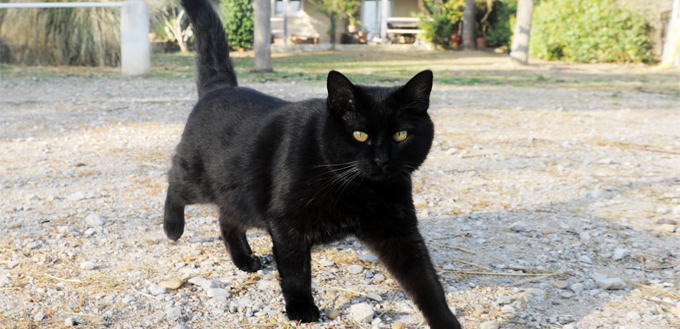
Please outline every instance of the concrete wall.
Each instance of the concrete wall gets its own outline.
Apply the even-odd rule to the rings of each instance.
[[[666,37],[663,34],[663,22],[662,18],[666,12],[666,17],[670,16],[670,12],[672,9],[672,4],[673,0],[614,0],[619,5],[641,13],[647,17],[650,21],[651,25],[654,29],[651,35],[654,44],[653,49],[653,53],[658,56],[661,56],[663,48],[663,39]]]

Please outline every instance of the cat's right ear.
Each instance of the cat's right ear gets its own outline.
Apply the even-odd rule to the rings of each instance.
[[[354,111],[356,108],[356,93],[354,85],[342,74],[336,71],[330,71],[328,75],[327,82],[328,97],[327,102],[329,109],[336,114],[343,115],[347,112]]]

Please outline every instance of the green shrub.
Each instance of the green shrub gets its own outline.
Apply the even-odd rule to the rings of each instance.
[[[563,60],[569,62],[648,62],[652,60],[650,35],[651,29],[647,19],[642,15],[626,8],[617,7],[611,0],[544,0],[534,9],[530,41],[530,54],[534,57],[550,60]]]
[[[254,41],[254,21],[252,4],[250,0],[228,0],[226,1],[222,1],[220,5],[224,27],[227,34],[229,45],[232,49],[245,48],[251,47]]]
[[[421,4],[421,10],[416,17],[420,17],[419,28],[425,30],[424,39],[439,46],[450,46],[452,41],[451,36],[454,31],[454,25],[462,20],[465,0],[441,0],[438,6],[434,0],[424,0]]]
[[[510,46],[511,40],[513,34],[517,7],[517,0],[501,0],[497,1],[494,1],[492,13],[489,18],[491,22],[486,32],[486,37],[487,43],[499,46]]]

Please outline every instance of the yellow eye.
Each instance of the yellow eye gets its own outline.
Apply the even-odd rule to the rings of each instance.
[[[355,139],[363,143],[364,142],[367,140],[368,140],[368,134],[367,134],[364,132],[359,130],[355,130],[352,134],[354,135],[354,139]]]
[[[399,131],[393,135],[393,139],[397,142],[401,142],[405,140],[408,136],[408,135],[407,131]]]

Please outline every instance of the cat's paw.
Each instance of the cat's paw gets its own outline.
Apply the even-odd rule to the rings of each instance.
[[[318,321],[320,317],[320,312],[318,308],[313,304],[290,305],[286,304],[286,310],[289,320],[294,321],[300,321],[304,323],[313,322]]]
[[[167,237],[171,240],[176,241],[182,236],[184,229],[185,224],[183,218],[180,220],[170,220],[166,218],[163,225],[164,231]]]
[[[262,268],[262,263],[261,258],[255,255],[249,255],[249,256],[244,259],[246,260],[237,261],[239,262],[234,262],[237,267],[241,270],[243,271],[253,273],[251,272],[256,272]]]

